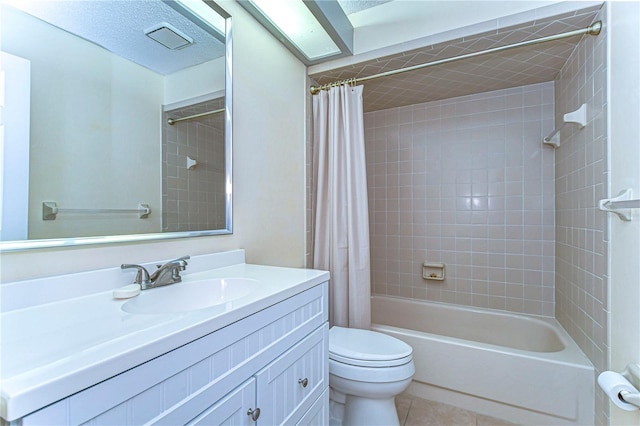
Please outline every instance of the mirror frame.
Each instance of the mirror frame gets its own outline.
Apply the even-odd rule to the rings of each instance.
[[[233,44],[232,17],[223,9],[211,0],[202,1],[223,17],[225,21],[225,149],[225,228],[215,230],[193,231],[120,235],[83,237],[72,237],[62,238],[6,241],[0,242],[0,252],[19,251],[23,250],[88,246],[104,244],[147,242],[183,238],[233,234],[233,200],[232,186],[233,180],[232,157],[233,146],[232,127],[233,105],[232,98],[232,48]]]

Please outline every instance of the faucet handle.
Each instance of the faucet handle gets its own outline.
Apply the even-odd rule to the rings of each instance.
[[[185,255],[170,262],[170,263],[174,263],[178,265],[181,271],[184,271],[186,267],[189,264],[185,261],[188,259],[190,259],[190,257],[189,255]]]
[[[137,271],[136,277],[134,283],[136,284],[140,284],[143,286],[148,284],[151,282],[148,271],[142,266],[134,264],[122,264],[120,269],[131,269],[135,268]]]

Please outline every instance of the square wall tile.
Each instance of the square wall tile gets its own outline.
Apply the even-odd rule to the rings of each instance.
[[[547,316],[552,316],[553,297],[543,289],[553,286],[555,264],[544,261],[543,244],[553,244],[555,236],[544,232],[544,209],[554,210],[554,150],[541,144],[544,133],[552,130],[549,118],[554,114],[554,82],[549,82],[364,114],[368,180],[370,189],[371,240],[375,243],[375,268],[381,272],[372,275],[372,292]],[[421,263],[426,262],[445,262],[448,276],[442,283],[422,279]]]

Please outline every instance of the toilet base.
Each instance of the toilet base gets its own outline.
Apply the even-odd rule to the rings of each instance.
[[[330,399],[329,406],[329,426],[343,426],[344,414],[344,403],[338,402]]]
[[[330,426],[398,426],[399,424],[395,403],[395,396],[383,398],[370,398],[358,396],[347,395],[330,387]]]
[[[395,397],[383,399],[372,399],[347,395],[344,413],[343,426],[399,426],[399,421],[395,405]]]
[[[363,398],[351,397],[349,403],[351,408],[348,414],[345,408],[345,404],[334,400],[329,401],[329,426],[362,426],[375,425],[394,426],[399,424],[398,416],[395,404],[395,398],[391,398],[383,401],[377,400],[371,400],[367,401]],[[354,399],[359,399],[354,405]]]

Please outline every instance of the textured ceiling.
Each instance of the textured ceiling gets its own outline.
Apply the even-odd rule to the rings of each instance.
[[[123,57],[161,74],[168,74],[224,56],[225,46],[213,36],[160,0],[77,1],[72,0],[49,1],[45,0],[22,1],[19,8],[40,19],[66,31],[79,36]],[[169,50],[143,34],[145,30],[162,22],[168,23],[194,39],[195,43],[182,49]]]
[[[481,55],[477,57],[386,77],[377,78],[364,82],[364,110],[367,112],[415,104],[553,80],[579,41],[580,35],[565,39],[531,46],[512,49],[501,53]],[[321,85],[339,80],[369,76],[383,72],[461,55],[587,27],[592,23],[598,7],[587,9],[511,27],[409,51],[316,74],[309,76]]]

